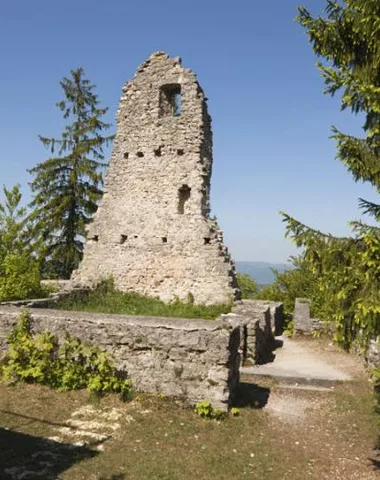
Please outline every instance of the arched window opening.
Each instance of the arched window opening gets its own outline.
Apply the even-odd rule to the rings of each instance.
[[[179,188],[178,193],[178,214],[184,214],[185,212],[185,205],[188,200],[189,200],[191,192],[191,188],[187,185],[183,185]]]
[[[177,116],[181,115],[181,84],[168,84],[164,85],[160,88],[159,109],[159,114],[161,117],[166,116]]]

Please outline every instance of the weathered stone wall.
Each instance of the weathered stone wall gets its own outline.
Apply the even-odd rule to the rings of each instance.
[[[240,359],[238,351],[240,340],[239,326],[220,321],[193,320],[150,317],[139,317],[50,310],[46,309],[29,309],[33,319],[33,327],[36,332],[48,330],[62,337],[65,331],[110,352],[119,368],[125,370],[138,390],[163,393],[168,396],[177,396],[185,398],[191,403],[206,400],[219,407],[226,407],[234,395],[239,378],[239,369]],[[20,309],[13,307],[0,307],[0,353],[6,350],[6,336],[19,319]]]
[[[246,366],[261,363],[265,363],[272,360],[275,343],[275,336],[280,335],[283,330],[283,304],[279,302],[275,302],[256,300],[243,300],[235,303],[231,314],[221,316],[222,320],[240,325],[240,350],[242,361]]]
[[[172,58],[163,53],[156,53],[140,66],[134,78],[124,88],[117,116],[117,130],[102,202],[90,226],[82,263],[72,277],[73,281],[90,284],[112,274],[118,289],[160,297],[163,301],[193,297],[196,303],[227,303],[238,295],[234,265],[224,244],[222,234],[216,222],[210,219],[210,183],[212,164],[212,142],[211,119],[207,110],[206,98],[193,72],[182,67],[180,57]]]

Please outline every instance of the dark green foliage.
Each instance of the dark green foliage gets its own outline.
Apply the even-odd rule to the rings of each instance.
[[[37,335],[32,335],[32,322],[29,314],[25,309],[21,315],[18,323],[8,337],[9,348],[0,364],[0,378],[11,383],[22,381],[29,383],[36,383],[49,386],[55,389],[63,391],[86,388],[92,393],[98,394],[113,393],[121,393],[124,397],[131,391],[131,383],[124,378],[116,369],[105,352],[96,347],[82,342],[78,339],[67,335],[60,346],[56,336],[49,332],[44,332]]]
[[[313,17],[306,8],[300,7],[298,20],[307,32],[315,53],[326,61],[318,64],[326,85],[325,93],[333,95],[340,92],[342,109],[350,108],[354,114],[361,113],[365,118],[363,139],[341,133],[333,126],[333,136],[337,143],[337,158],[344,163],[356,181],[369,182],[380,193],[380,2],[376,0],[348,0],[340,2],[328,0],[325,17]],[[347,349],[356,340],[365,347],[369,338],[380,334],[380,229],[376,226],[369,226],[360,221],[352,222],[353,238],[336,238],[305,226],[286,214],[282,214],[287,225],[287,233],[297,245],[305,249],[304,258],[316,280],[314,294],[318,298],[317,313],[322,320],[334,323],[337,341]],[[375,220],[379,219],[380,205],[360,199],[359,205],[365,213],[373,215]]]
[[[237,274],[237,280],[238,286],[241,292],[242,299],[251,299],[255,298],[255,297],[258,292],[258,286],[256,282],[250,275],[246,274]]]
[[[77,293],[61,299],[58,303],[57,308],[64,310],[70,310],[96,312],[119,314],[155,316],[166,317],[196,318],[213,319],[224,313],[229,313],[231,310],[231,305],[195,305],[190,301],[186,303],[177,300],[169,304],[163,302],[156,298],[142,296],[136,293],[125,293],[115,290],[112,279],[101,281],[93,291]]]
[[[17,185],[10,190],[5,187],[3,189],[5,199],[4,204],[0,204],[0,301],[24,299],[43,295],[43,290],[40,285],[40,279],[39,266],[35,258],[30,251],[29,242],[30,238],[27,221],[27,212],[24,207],[20,207],[21,197],[20,187]]]
[[[112,140],[113,136],[102,136],[103,132],[111,126],[101,120],[108,109],[99,107],[98,97],[94,92],[95,86],[86,78],[82,67],[71,71],[71,78],[64,78],[60,83],[64,93],[64,99],[56,104],[68,122],[60,139],[39,137],[43,144],[55,155],[29,170],[35,177],[31,184],[34,196],[31,206],[33,210],[30,218],[33,223],[33,231],[36,244],[41,253],[44,276],[51,277],[69,278],[81,259],[86,225],[90,222],[92,214],[96,211],[98,202],[102,195],[104,161],[103,146]]]

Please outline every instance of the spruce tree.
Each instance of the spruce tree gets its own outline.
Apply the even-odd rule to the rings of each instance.
[[[355,114],[361,114],[365,117],[364,136],[360,138],[344,134],[333,126],[333,136],[337,144],[337,158],[344,163],[356,181],[369,182],[380,194],[380,0],[349,0],[341,1],[327,0],[325,15],[313,17],[305,7],[300,7],[298,21],[306,30],[315,54],[323,59],[318,65],[325,83],[325,93],[332,95],[341,92],[341,109],[349,109]],[[283,214],[287,227],[287,234],[291,236],[297,245],[304,247],[304,258],[311,266],[315,275],[319,298],[323,298],[320,316],[327,321],[335,321],[336,339],[347,348],[358,338],[365,345],[372,336],[380,335],[380,230],[378,226],[367,225],[362,221],[352,222],[353,236],[349,238],[338,238],[307,227],[287,214]],[[380,206],[360,198],[359,205],[363,213],[372,214],[376,222],[380,220]]]
[[[61,138],[53,138],[39,137],[44,146],[50,149],[52,157],[40,163],[29,171],[35,177],[31,184],[33,199],[30,206],[33,210],[31,216],[35,241],[42,253],[43,261],[43,275],[48,276],[57,276],[61,278],[69,278],[72,272],[78,265],[82,257],[85,228],[97,208],[98,202],[102,195],[104,160],[103,147],[111,141],[113,136],[104,136],[104,132],[111,126],[102,120],[108,109],[99,107],[98,97],[94,92],[95,88],[85,76],[83,69],[79,68],[71,71],[71,76],[60,81],[65,98],[56,104],[67,123]]]

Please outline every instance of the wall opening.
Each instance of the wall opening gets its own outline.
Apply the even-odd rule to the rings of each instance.
[[[184,150],[182,149],[177,149],[177,155],[181,156],[184,155]]]
[[[166,244],[168,240],[167,237],[162,237],[162,243]]]
[[[91,238],[89,239],[92,240],[96,242],[98,242],[99,238],[99,235],[95,235]]]
[[[161,146],[159,147],[155,149],[154,148],[154,153],[156,157],[161,157],[162,153],[162,151]]]
[[[159,105],[159,116],[177,116],[181,115],[181,111],[182,107],[181,102],[181,84],[168,84],[164,85],[160,88]]]
[[[144,157],[144,153],[140,151],[137,152],[137,157],[141,158]]]
[[[178,207],[177,211],[180,215],[185,213],[185,205],[188,200],[189,200],[191,192],[191,188],[187,185],[183,185],[179,188],[178,193]]]
[[[211,243],[211,238],[209,237],[205,237],[204,240],[204,244],[207,245]]]
[[[129,158],[129,154],[130,153],[126,152],[124,154],[124,159],[128,159]]]
[[[123,244],[127,241],[128,237],[127,235],[123,235],[123,233],[120,237],[120,244]]]

